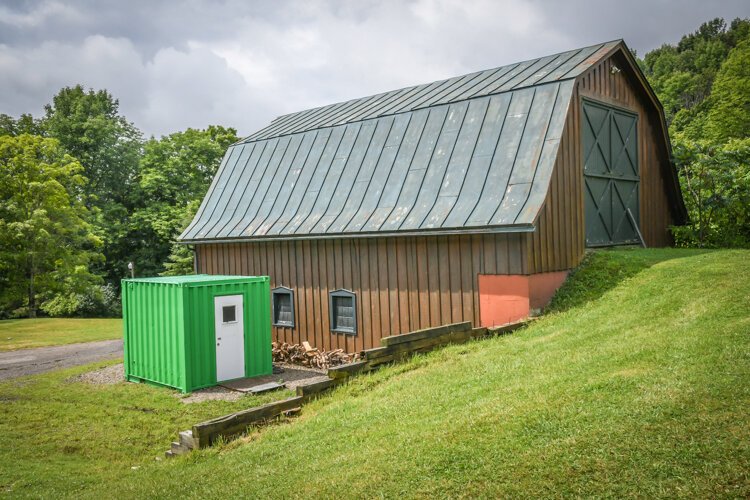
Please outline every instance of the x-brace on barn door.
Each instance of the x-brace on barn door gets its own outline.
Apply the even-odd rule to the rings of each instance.
[[[584,159],[584,203],[587,246],[600,246],[639,243],[636,225],[640,222],[639,205],[639,175],[637,133],[637,115],[593,101],[584,99],[582,109],[582,136]],[[628,213],[628,208],[632,214],[634,222]]]

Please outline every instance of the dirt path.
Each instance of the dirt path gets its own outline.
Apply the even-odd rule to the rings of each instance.
[[[123,355],[122,339],[72,344],[60,346],[34,348],[0,353],[0,380],[41,373],[52,370],[90,363],[97,361],[117,358]]]

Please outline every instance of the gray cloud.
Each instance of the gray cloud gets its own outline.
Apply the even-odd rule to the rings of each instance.
[[[634,0],[628,3],[578,0],[572,2],[499,0],[326,1],[272,2],[188,0],[180,3],[144,1],[116,2],[41,0],[0,4],[0,112],[16,115],[27,111],[37,115],[60,87],[79,83],[92,88],[106,88],[121,101],[121,111],[147,134],[157,135],[213,123],[234,126],[245,136],[280,114],[496,66],[620,37],[641,54],[666,42],[676,42],[682,34],[695,30],[703,22],[714,17],[734,18],[750,16],[750,5],[744,0],[718,2]]]

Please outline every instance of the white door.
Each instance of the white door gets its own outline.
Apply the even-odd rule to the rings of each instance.
[[[215,323],[217,381],[222,381],[240,378],[245,376],[243,295],[238,295],[215,297]]]

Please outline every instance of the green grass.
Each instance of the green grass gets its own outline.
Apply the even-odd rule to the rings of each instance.
[[[4,442],[0,446],[3,487],[14,495],[103,497],[116,491],[118,496],[144,498],[157,496],[281,498],[294,497],[521,497],[601,496],[612,497],[750,497],[750,251],[718,251],[636,250],[598,253],[566,284],[547,316],[513,335],[449,347],[357,379],[304,408],[301,416],[288,423],[263,429],[242,440],[167,462],[142,461],[138,470],[129,469],[127,459],[112,471],[86,466],[79,450],[100,445],[110,433],[126,441],[125,447],[140,447],[135,429],[146,432],[150,447],[171,438],[163,420],[174,417],[131,410],[104,425],[89,423],[95,430],[81,433],[78,448],[65,455],[61,444],[49,444],[50,451],[36,452],[33,430],[52,419],[53,411],[21,431],[6,421],[22,404],[29,419],[47,403],[6,399],[7,386],[0,386]],[[131,387],[110,400],[117,409],[141,406],[142,386]],[[59,382],[48,376],[33,383],[49,387],[47,397],[68,401]],[[93,404],[91,422],[108,411]],[[18,388],[19,399],[29,391]]]
[[[88,319],[73,318],[39,318],[35,319],[0,320],[0,352],[14,350],[38,347],[122,338],[123,333],[122,320],[118,318]]]
[[[644,250],[633,248],[592,251],[587,253],[581,266],[571,272],[571,276],[556,293],[550,305],[545,309],[545,313],[561,312],[597,299],[627,279],[652,266],[657,263],[676,258],[699,255],[705,251],[665,248]]]
[[[93,488],[119,478],[132,476],[138,468],[157,463],[157,457],[162,458],[179,431],[190,428],[194,423],[292,395],[290,391],[280,391],[260,396],[247,395],[235,402],[219,401],[185,404],[180,401],[177,391],[148,385],[122,382],[114,385],[95,385],[70,379],[77,374],[109,365],[118,361],[109,361],[0,383],[0,491],[22,496],[55,497]],[[113,496],[111,490],[104,497]]]

